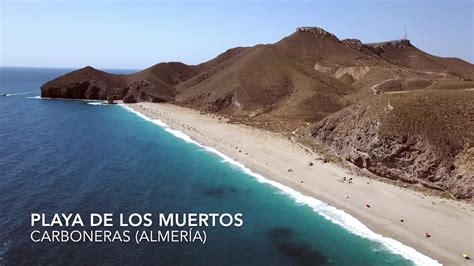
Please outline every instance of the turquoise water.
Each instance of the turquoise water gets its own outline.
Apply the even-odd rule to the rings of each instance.
[[[0,68],[1,74],[0,93],[13,94],[6,97],[0,97],[0,214],[0,264],[101,264],[262,265],[411,265],[411,261],[398,254],[393,254],[382,244],[359,236],[328,220],[306,205],[297,202],[286,193],[258,179],[203,148],[178,138],[151,122],[145,120],[117,105],[92,105],[84,101],[31,99],[39,94],[39,86],[44,82],[70,70],[58,69],[34,69]],[[129,213],[137,212],[166,213],[243,213],[244,225],[239,228],[208,228],[207,244],[195,243],[83,243],[33,243],[30,239],[30,216],[32,212],[50,214],[76,212],[86,215],[92,212]]]

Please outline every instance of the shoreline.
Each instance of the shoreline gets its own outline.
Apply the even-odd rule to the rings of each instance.
[[[316,160],[314,154],[306,152],[302,146],[274,133],[238,124],[230,124],[215,118],[211,115],[203,115],[195,110],[170,104],[156,103],[123,104],[146,120],[161,120],[154,122],[186,141],[194,143],[222,157],[230,163],[236,164],[245,172],[257,178],[260,182],[267,183],[281,190],[297,201],[301,200],[324,217],[356,234],[382,243],[390,250],[418,264],[433,264],[437,261],[449,265],[472,265],[471,261],[463,260],[462,253],[473,254],[474,205],[468,203],[439,198],[364,177],[332,164]],[[424,232],[428,232],[433,236],[425,239]],[[341,224],[340,219],[349,219],[346,224]],[[352,179],[350,184],[347,179]]]

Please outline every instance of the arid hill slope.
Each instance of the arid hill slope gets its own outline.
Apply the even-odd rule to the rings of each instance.
[[[148,101],[160,102],[167,101],[209,112],[227,116],[236,121],[290,135],[296,134],[311,142],[325,145],[335,154],[380,176],[411,183],[415,183],[445,191],[459,198],[473,198],[474,160],[473,150],[474,114],[473,109],[474,65],[457,58],[442,58],[428,54],[415,47],[409,40],[397,40],[379,43],[365,44],[356,39],[340,40],[334,35],[320,28],[312,27],[300,27],[292,34],[273,44],[233,48],[211,60],[198,65],[191,66],[180,63],[161,63],[132,75],[113,75],[88,67],[67,74],[43,85],[41,89],[43,97],[98,99],[115,98],[125,102]]]
[[[343,158],[362,168],[366,168],[377,175],[393,179],[397,179],[410,183],[420,183],[424,185],[446,191],[459,198],[472,198],[474,182],[474,104],[474,91],[458,90],[440,91],[419,90],[408,93],[384,94],[371,96],[327,117],[312,127],[310,137],[326,145]]]
[[[174,99],[178,102],[212,112],[235,116],[254,117],[265,114],[273,117],[299,119],[311,121],[316,121],[348,105],[342,97],[352,92],[352,88],[341,82],[316,71],[311,67],[290,59],[273,46],[264,45],[248,49],[203,74],[198,75],[178,86],[181,93]]]

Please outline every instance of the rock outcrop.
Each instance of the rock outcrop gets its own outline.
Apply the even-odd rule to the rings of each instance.
[[[329,37],[330,37],[336,40],[339,40],[335,35],[319,27],[299,27],[295,30],[298,32],[303,32],[310,33],[322,36]]]
[[[405,39],[400,39],[398,40],[394,40],[385,42],[373,43],[364,44],[365,46],[370,47],[375,50],[386,51],[386,50],[395,49],[399,49],[399,50],[408,48],[413,46],[409,40]]]

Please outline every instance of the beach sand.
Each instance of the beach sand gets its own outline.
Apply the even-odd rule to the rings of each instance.
[[[441,198],[378,181],[361,175],[331,163],[327,163],[317,159],[318,155],[309,152],[300,144],[296,143],[281,135],[242,125],[228,123],[211,115],[201,114],[195,110],[164,103],[135,103],[127,106],[153,119],[159,119],[174,129],[181,131],[200,143],[213,148],[244,164],[253,171],[275,181],[290,187],[306,195],[320,200],[346,212],[356,218],[378,234],[397,240],[446,265],[474,265],[473,260],[468,261],[463,258],[463,252],[474,257],[474,204]],[[425,237],[426,232],[430,234],[430,238]],[[351,178],[351,182],[343,180]],[[310,167],[309,162],[314,163]]]

